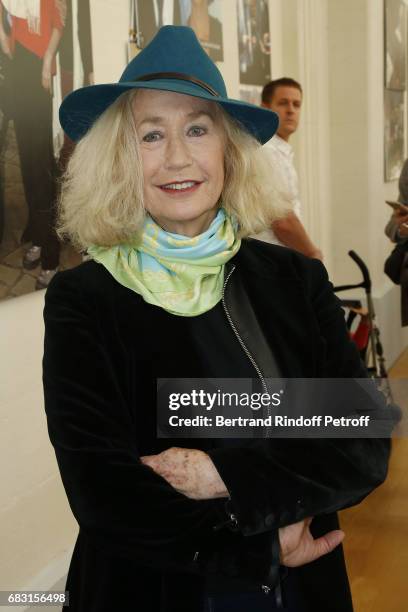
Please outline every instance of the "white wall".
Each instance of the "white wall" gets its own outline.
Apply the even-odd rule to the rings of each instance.
[[[0,590],[21,589],[29,584],[42,569],[48,581],[47,585],[36,584],[36,588],[49,588],[59,577],[60,568],[54,567],[73,545],[77,528],[68,507],[56,465],[54,452],[49,442],[43,405],[41,366],[43,335],[42,311],[44,290],[36,293],[4,301],[0,305],[1,371],[0,394],[0,446],[1,450],[0,471],[1,492],[0,505],[0,538],[1,544],[0,567]],[[61,570],[66,571],[67,563]]]
[[[384,261],[392,246],[384,234],[384,227],[389,216],[388,208],[384,202],[386,198],[396,199],[398,191],[397,182],[384,183],[383,58],[383,0],[346,0],[335,2],[328,0],[327,8],[330,120],[329,127],[331,179],[331,247],[333,256],[332,276],[336,284],[358,282],[361,278],[358,269],[345,255],[350,248],[356,250],[368,264],[373,283],[373,294],[388,363],[392,363],[408,343],[408,330],[401,332],[399,310],[399,289],[391,285],[383,273]]]

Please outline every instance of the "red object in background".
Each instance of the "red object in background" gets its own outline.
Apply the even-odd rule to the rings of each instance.
[[[362,316],[357,328],[355,332],[351,332],[350,335],[352,339],[356,344],[359,350],[360,351],[364,350],[367,346],[369,338],[370,331],[370,327],[367,316]]]

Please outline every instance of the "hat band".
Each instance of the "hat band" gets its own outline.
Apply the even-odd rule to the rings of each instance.
[[[220,94],[217,92],[210,86],[206,83],[196,78],[189,75],[183,73],[173,72],[161,72],[157,73],[153,73],[141,76],[131,81],[145,81],[161,79],[168,79],[183,80],[188,81],[202,88],[208,92],[212,95],[216,97],[220,97]]]

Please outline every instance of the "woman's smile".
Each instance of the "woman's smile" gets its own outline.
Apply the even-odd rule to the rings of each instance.
[[[189,194],[197,190],[202,183],[202,181],[194,181],[186,180],[184,181],[176,181],[159,186],[162,191],[163,191],[172,197],[182,196],[188,193]]]

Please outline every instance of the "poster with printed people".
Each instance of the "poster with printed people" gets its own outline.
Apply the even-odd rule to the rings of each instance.
[[[405,116],[404,91],[394,91],[386,89],[384,92],[384,108],[385,120],[384,124],[385,130],[384,136],[385,158],[385,181],[397,180],[400,176],[403,164],[406,157],[405,152]]]
[[[270,42],[269,13],[268,0],[237,0],[238,26],[239,62],[240,68],[240,83],[246,85],[253,85],[262,86],[271,79]]]
[[[56,205],[58,178],[65,168],[74,144],[64,135],[55,120],[56,111],[62,98],[75,88],[93,82],[93,66],[90,9],[89,0],[0,0],[0,300],[47,287],[57,270],[79,264],[82,256],[73,250],[69,244],[61,244],[55,232]]]
[[[186,25],[191,27],[195,32],[203,47],[214,62],[223,61],[223,46],[221,12],[221,0],[134,0],[135,23],[139,25],[141,45],[146,47],[160,27],[164,25]]]
[[[406,86],[406,44],[407,12],[405,0],[385,0],[385,87],[389,89],[398,90],[405,90]]]

